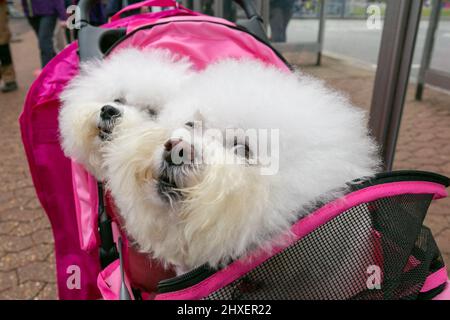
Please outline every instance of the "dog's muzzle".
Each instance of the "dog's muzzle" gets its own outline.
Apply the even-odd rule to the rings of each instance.
[[[164,150],[162,156],[161,166],[158,181],[158,191],[166,200],[170,201],[179,199],[182,195],[181,189],[185,187],[185,182],[189,175],[191,175],[197,166],[194,161],[195,155],[194,147],[181,139],[169,139],[164,145]]]
[[[99,132],[99,136],[101,140],[107,140],[109,139],[116,124],[118,119],[122,116],[121,111],[113,106],[109,105],[106,105],[101,108],[100,115],[100,119],[98,125]]]
[[[195,156],[195,151],[193,146],[187,142],[180,139],[169,139],[164,145],[164,150],[163,155],[164,161],[166,161],[168,165],[173,166],[189,165],[193,164]]]

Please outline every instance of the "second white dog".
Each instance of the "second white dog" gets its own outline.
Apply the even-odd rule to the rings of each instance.
[[[113,130],[118,122],[122,122],[122,128],[135,128],[143,124],[154,121],[171,97],[181,91],[181,87],[191,76],[191,63],[186,59],[181,59],[167,50],[154,49],[144,50],[133,48],[125,48],[102,60],[98,60],[83,64],[79,75],[72,79],[61,95],[62,106],[59,115],[59,125],[61,137],[61,144],[66,155],[85,166],[87,170],[101,180],[105,179],[102,157],[102,148],[106,141],[110,139]]]

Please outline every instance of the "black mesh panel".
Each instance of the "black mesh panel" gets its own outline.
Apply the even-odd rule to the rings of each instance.
[[[429,273],[443,264],[429,229],[421,225],[433,195],[401,195],[382,199],[351,208],[317,229],[282,252],[274,256],[239,279],[209,295],[206,299],[416,299],[425,280]],[[367,282],[372,283],[369,277],[374,275],[374,269],[380,271],[381,288],[368,289]]]

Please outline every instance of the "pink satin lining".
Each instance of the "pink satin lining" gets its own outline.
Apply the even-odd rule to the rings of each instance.
[[[97,285],[103,298],[106,300],[118,300],[119,298],[121,284],[120,261],[116,260],[103,270],[98,276],[97,281]],[[125,273],[125,284],[128,289],[133,301],[134,300],[129,282],[127,275]]]
[[[427,292],[431,290],[436,288],[444,283],[446,283],[448,280],[447,270],[445,266],[428,276],[420,292]]]
[[[97,231],[97,210],[98,206],[97,183],[94,177],[89,174],[81,165],[73,161],[71,162],[72,170],[72,174],[73,192],[78,230],[80,248],[86,251],[97,250],[98,246]]]
[[[435,199],[446,197],[447,193],[443,185],[430,182],[412,181],[414,182],[396,182],[373,186],[352,193],[343,198],[326,205],[298,222],[291,229],[294,235],[285,246],[275,248],[269,253],[262,251],[258,251],[249,257],[237,261],[231,264],[226,268],[219,271],[205,280],[189,288],[174,292],[160,294],[155,297],[156,300],[193,300],[203,298],[241,277],[274,255],[280,252],[295,242],[299,240],[314,230],[352,207],[381,198],[404,194],[433,194]]]

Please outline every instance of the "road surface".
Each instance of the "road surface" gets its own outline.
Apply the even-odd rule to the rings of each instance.
[[[374,69],[376,68],[380,44],[381,40],[382,30],[372,30],[368,29],[365,20],[342,20],[328,19],[326,23],[324,46],[324,51],[333,55],[353,59]],[[445,71],[450,72],[450,61],[449,57],[450,51],[450,21],[441,21],[438,29],[432,63],[432,68]],[[316,41],[318,32],[318,20],[309,19],[305,20],[293,19],[288,28],[288,42],[307,42]],[[420,24],[415,54],[412,69],[412,76],[414,79],[417,75],[421,60],[428,24],[428,20],[423,20]]]

